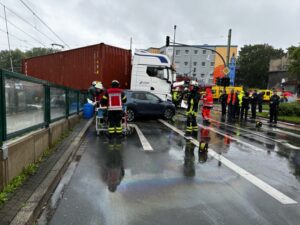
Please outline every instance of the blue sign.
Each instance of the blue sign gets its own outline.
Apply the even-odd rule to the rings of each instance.
[[[235,77],[236,63],[236,58],[233,56],[232,56],[230,61],[229,66],[230,71],[228,75],[230,79],[230,85],[233,86],[234,86]]]

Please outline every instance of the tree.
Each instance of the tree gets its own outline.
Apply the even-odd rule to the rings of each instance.
[[[29,58],[38,56],[45,55],[57,52],[59,50],[57,50],[50,48],[33,48],[30,50],[26,51],[25,56],[26,54],[26,58]]]
[[[239,84],[247,87],[264,88],[268,87],[267,86],[269,65],[270,59],[279,58],[284,55],[284,51],[281,49],[275,49],[271,46],[267,44],[259,45],[244,45],[239,52],[239,56],[237,60],[237,68],[238,66],[237,75],[237,79],[242,83]]]
[[[22,59],[27,58],[29,58],[39,56],[49,54],[56,52],[57,52],[57,50],[50,48],[33,48],[29,50],[25,52],[24,52],[18,49],[12,50],[11,52],[13,64],[14,72],[21,72],[21,69]],[[9,51],[7,50],[2,50],[4,51],[0,51],[0,68],[8,70],[11,70],[10,57]]]
[[[13,67],[15,72],[21,72],[21,60],[25,57],[25,53],[18,49],[14,49],[16,50],[11,51],[12,61]],[[8,50],[4,50],[0,52],[0,68],[6,69],[7,70],[11,70],[10,57],[9,51]]]
[[[300,75],[300,47],[290,46],[292,47],[288,48],[289,62],[288,70],[290,74],[294,76],[299,75]]]

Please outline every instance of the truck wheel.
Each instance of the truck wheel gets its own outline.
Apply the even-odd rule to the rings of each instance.
[[[127,121],[130,122],[134,121],[135,117],[135,113],[133,109],[129,108],[127,108]]]
[[[168,108],[164,111],[164,118],[168,120],[172,119],[172,118],[174,115],[174,111],[172,109]]]

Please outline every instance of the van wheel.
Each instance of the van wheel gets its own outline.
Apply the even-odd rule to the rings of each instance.
[[[134,121],[135,119],[135,113],[133,109],[129,108],[127,108],[127,121],[130,122]]]
[[[168,120],[172,119],[172,118],[174,115],[174,111],[172,109],[168,108],[164,111],[164,118]]]

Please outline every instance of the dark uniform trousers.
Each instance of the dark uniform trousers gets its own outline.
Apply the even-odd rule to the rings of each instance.
[[[122,134],[122,128],[121,124],[122,118],[122,111],[117,110],[113,110],[108,112],[108,124],[109,122],[108,130],[109,134],[115,134],[113,133]]]

